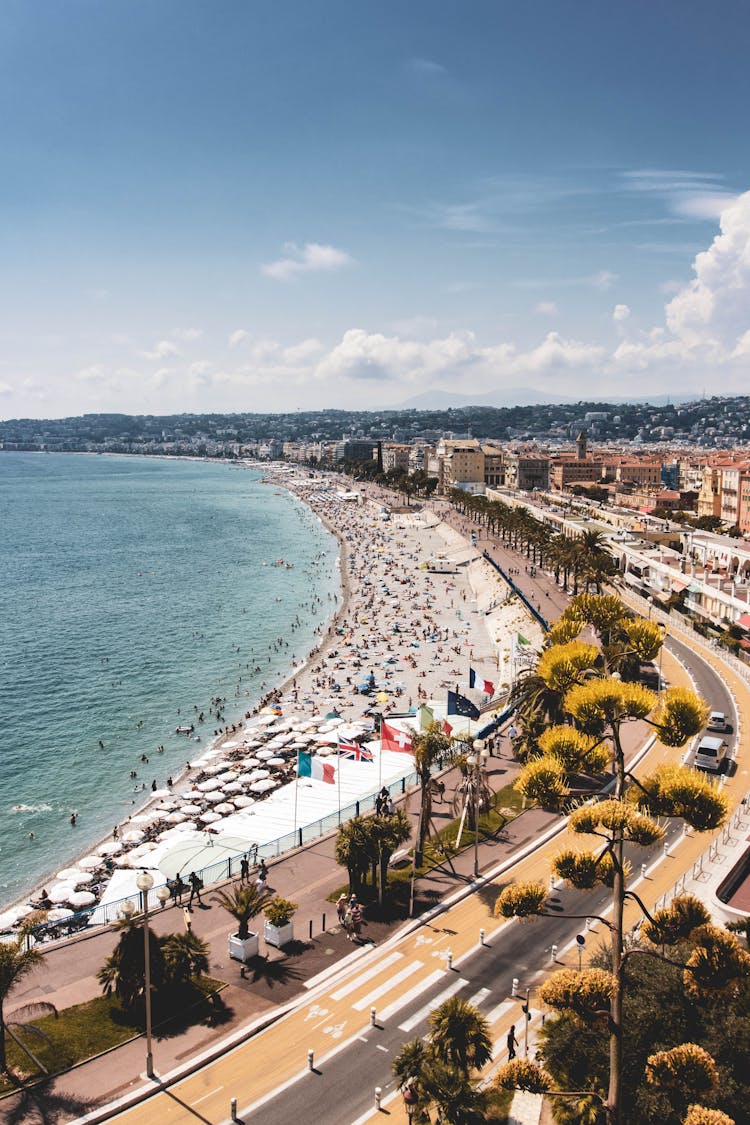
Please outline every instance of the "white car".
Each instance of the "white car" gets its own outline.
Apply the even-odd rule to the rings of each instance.
[[[724,739],[708,736],[703,736],[700,741],[696,750],[694,763],[696,768],[716,773],[720,772],[726,759],[728,747]]]
[[[707,731],[723,733],[727,730],[726,715],[720,711],[711,711],[707,727]]]

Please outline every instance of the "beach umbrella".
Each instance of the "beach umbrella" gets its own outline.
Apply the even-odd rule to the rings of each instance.
[[[215,778],[217,785],[224,785],[237,779],[237,773],[234,771],[226,771]]]
[[[88,854],[77,861],[77,866],[82,869],[86,870],[91,869],[93,870],[101,865],[103,861],[101,855]]]
[[[273,757],[267,760],[267,764],[272,767],[277,767],[286,765],[285,759],[280,757]]]
[[[388,702],[389,698],[389,694],[385,692],[381,692],[376,695],[376,702],[383,703]]]
[[[242,809],[248,808],[255,803],[254,798],[242,795],[235,798],[233,802],[236,807]]]
[[[338,711],[334,709],[326,714],[325,718],[328,720],[340,719],[342,716]]]
[[[249,787],[252,792],[262,793],[270,790],[276,788],[279,783],[278,781],[270,778],[266,778],[255,782]]]
[[[69,867],[57,872],[57,878],[62,882],[72,882],[77,876],[81,874],[80,870],[76,867]]]
[[[132,817],[128,820],[130,824],[151,824],[155,818],[153,813],[148,814],[144,813]],[[79,865],[80,867],[80,860]]]
[[[151,790],[151,798],[170,798],[172,795],[171,791],[167,788],[160,788],[162,789]]]
[[[165,815],[164,820],[170,823],[175,824],[181,823],[187,819],[186,815],[178,810]]]
[[[62,921],[71,917],[74,915],[74,911],[68,908],[60,907],[56,907],[48,912],[47,919],[48,921],[57,922]]]
[[[144,831],[140,829],[130,829],[124,833],[121,838],[126,843],[138,843],[144,839]]]
[[[234,749],[238,748],[241,744],[236,741],[231,741],[223,744],[223,749],[227,750]]]
[[[75,893],[75,888],[70,884],[57,883],[48,889],[48,897],[50,901],[56,904],[65,903],[70,901],[70,896]]]
[[[18,912],[14,910],[10,910],[0,914],[0,932],[7,932],[15,925],[19,918]]]
[[[224,816],[226,815],[230,815],[235,812],[235,807],[233,803],[229,802],[224,802],[215,806],[214,811]]]
[[[96,896],[92,892],[86,891],[74,891],[70,896],[68,900],[71,906],[75,908],[84,908],[97,902]]]
[[[111,840],[102,844],[96,849],[99,855],[104,856],[114,855],[123,849],[123,845],[122,841]]]
[[[200,805],[189,803],[179,807],[179,811],[188,816],[195,816],[199,814],[201,810]]]
[[[224,785],[223,788],[225,793],[238,793],[242,792],[243,787],[240,781],[234,780]]]
[[[180,794],[181,798],[189,800],[198,799],[202,798],[202,791],[196,788],[197,787],[193,787],[184,791]]]
[[[202,797],[206,792],[210,791],[216,787],[216,781],[213,779],[209,781],[204,781],[197,784],[196,788],[201,792]]]
[[[200,814],[199,819],[202,823],[207,824],[213,823],[221,819],[220,815],[212,811],[209,811],[204,813]]]
[[[240,765],[244,768],[251,768],[258,765],[260,760],[256,756],[251,756],[241,760]]]
[[[94,881],[94,876],[91,872],[79,871],[69,881],[76,887],[84,886]]]
[[[258,751],[256,756],[259,760],[264,761],[273,756],[273,751],[269,749],[264,749]]]
[[[205,766],[203,773],[204,772],[210,775],[220,774],[226,767],[224,762],[220,762]]]
[[[204,795],[204,799],[208,802],[214,804],[222,801],[226,798],[222,790],[214,790],[205,794]]]
[[[243,776],[243,781],[246,783],[251,783],[270,777],[270,770],[266,768],[258,768],[249,773],[251,774]]]

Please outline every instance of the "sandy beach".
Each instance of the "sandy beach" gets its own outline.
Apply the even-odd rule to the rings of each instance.
[[[439,721],[446,716],[447,690],[458,690],[478,706],[489,703],[491,695],[469,688],[469,668],[492,685],[498,705],[506,692],[518,661],[516,639],[521,634],[528,654],[541,644],[541,628],[472,544],[431,509],[384,510],[391,498],[370,490],[351,492],[351,480],[276,468],[268,482],[291,490],[339,538],[342,600],[314,651],[278,686],[271,689],[243,722],[222,733],[171,786],[157,791],[112,837],[60,872],[56,881],[46,887],[49,918],[62,932],[74,911],[91,910],[83,925],[112,921],[123,898],[134,895],[137,870],[151,868],[156,886],[177,874],[203,869],[206,881],[226,875],[226,858],[247,851],[269,857],[334,826],[385,785],[397,786],[414,771],[412,755],[384,750],[375,736],[379,714],[394,728],[408,732],[419,729],[418,709],[426,703]],[[298,751],[332,767],[334,783],[307,777],[295,783]],[[372,761],[340,760],[337,747],[340,737],[358,741]],[[0,928],[8,929],[42,898],[39,894],[0,917]],[[454,735],[475,734],[482,724],[450,715]],[[374,690],[365,694],[359,688],[373,682]]]

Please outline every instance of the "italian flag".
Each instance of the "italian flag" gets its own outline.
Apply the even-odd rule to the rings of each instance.
[[[335,769],[333,765],[323,761],[309,753],[301,751],[298,754],[298,776],[319,780],[329,784],[335,784]]]

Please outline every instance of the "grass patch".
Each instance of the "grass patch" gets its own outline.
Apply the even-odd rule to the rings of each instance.
[[[89,1001],[31,1021],[26,1026],[14,1027],[13,1031],[50,1074],[57,1074],[95,1055],[117,1046],[144,1032],[144,1012],[125,1010],[115,996],[101,996]],[[153,1014],[154,1031],[158,1034],[160,1023],[169,1034],[169,1027],[176,1019],[185,1024],[204,1017],[211,1007],[206,999],[225,987],[224,982],[204,976],[183,989],[166,1004],[154,1003]],[[9,1069],[19,1078],[27,1082],[44,1077],[44,1071],[7,1035],[6,1044]],[[0,1076],[0,1096],[17,1088],[5,1076]]]

